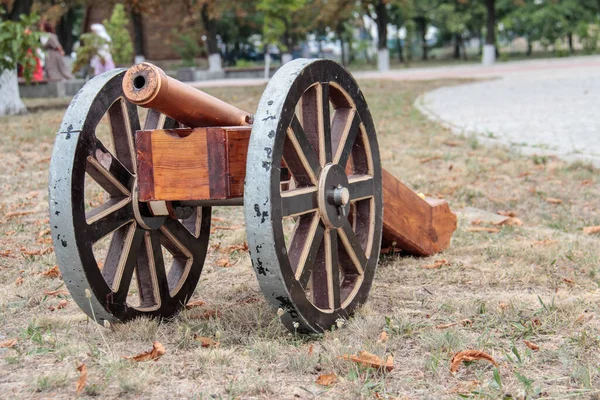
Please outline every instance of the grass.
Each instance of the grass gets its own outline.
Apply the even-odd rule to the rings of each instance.
[[[205,307],[222,311],[216,318],[201,319],[197,310],[187,310],[169,322],[142,319],[105,329],[88,320],[66,294],[59,298],[43,294],[45,290],[65,289],[60,279],[49,279],[38,274],[56,264],[53,253],[30,255],[24,253],[51,247],[47,232],[47,173],[54,136],[64,110],[41,110],[33,114],[0,119],[3,130],[0,140],[1,174],[0,227],[0,338],[18,338],[17,346],[0,350],[0,390],[17,398],[73,398],[78,374],[75,367],[82,362],[88,366],[88,384],[81,396],[140,398],[390,398],[539,398],[595,397],[600,392],[599,237],[582,233],[583,226],[600,225],[598,171],[584,163],[566,164],[551,156],[525,157],[504,148],[483,146],[476,137],[458,137],[417,113],[412,104],[420,93],[458,81],[408,82],[361,82],[376,123],[384,167],[420,192],[447,199],[455,212],[470,206],[493,213],[502,210],[514,211],[525,225],[518,227],[502,227],[499,233],[470,233],[467,214],[459,212],[459,224],[451,248],[432,260],[389,255],[381,259],[369,301],[345,326],[317,337],[302,337],[286,332],[262,297],[245,251],[234,254],[231,268],[218,267],[216,260],[224,256],[217,247],[244,243],[244,231],[217,231],[211,238],[211,247],[196,295],[207,303]],[[338,357],[361,350],[395,357],[395,369],[387,375],[352,364]],[[254,110],[263,88],[210,89],[211,93],[244,109]],[[463,364],[455,375],[448,372],[453,353],[467,349],[485,350],[500,363],[497,369],[482,360]],[[168,349],[160,361],[136,364],[120,358],[150,349],[156,339]],[[243,220],[241,208],[218,208],[214,215],[223,219],[218,225],[239,226]],[[339,381],[327,389],[314,383],[321,373],[336,373]],[[202,348],[194,335],[214,338],[221,342],[218,348]],[[433,271],[420,267],[443,257],[450,263]],[[65,309],[48,310],[63,298],[69,300]],[[540,351],[529,350],[523,339],[539,345]],[[389,335],[386,344],[377,340],[383,330]],[[546,198],[560,198],[561,204],[550,204]],[[438,326],[456,324],[442,330]]]

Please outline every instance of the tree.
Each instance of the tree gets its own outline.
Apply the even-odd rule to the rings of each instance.
[[[487,65],[495,63],[496,53],[496,32],[495,34],[496,26],[496,17],[495,0],[485,0],[486,9],[487,13],[486,36],[486,44],[484,48],[483,57],[483,64]]]
[[[388,8],[389,8],[389,0],[362,0],[363,7],[366,14],[376,23],[378,36],[377,42],[378,56],[378,69],[381,71],[385,71],[389,70],[389,50],[387,46],[387,27],[390,20]]]
[[[112,14],[109,20],[104,20],[103,23],[106,28],[108,34],[112,41],[110,45],[113,59],[116,64],[124,65],[131,64],[133,56],[133,47],[131,38],[127,26],[129,22],[123,4],[115,4]]]
[[[301,23],[302,19],[307,20],[307,16],[312,12],[319,11],[312,7],[306,7],[310,0],[259,0],[256,8],[264,14],[263,39],[266,45],[278,45],[281,49],[283,53],[282,58],[283,63],[291,58],[291,53],[298,41],[306,36],[312,25],[307,26]]]
[[[36,16],[31,16],[21,15],[18,22],[10,20],[0,20],[0,65],[0,116],[22,113],[26,112],[26,108],[20,97],[16,68],[19,63],[23,66],[24,76],[28,82],[31,80],[33,71],[36,65],[35,53],[40,44],[40,36],[38,32],[31,31],[30,28],[34,26],[38,19]]]
[[[464,41],[474,35],[479,36],[483,25],[483,21],[485,14],[485,9],[481,3],[477,0],[445,0],[434,12],[435,25],[439,30],[439,37],[444,41],[454,41],[454,59],[461,59],[461,51],[463,59],[467,58]]]
[[[433,19],[435,10],[441,5],[441,0],[402,0],[408,16],[413,20],[417,31],[419,34],[419,38],[422,48],[422,60],[425,61],[428,59],[428,53],[427,32],[429,24]]]

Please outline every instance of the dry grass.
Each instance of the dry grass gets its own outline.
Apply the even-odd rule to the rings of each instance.
[[[45,290],[65,289],[60,279],[49,279],[38,274],[56,264],[53,254],[27,255],[26,251],[51,247],[47,232],[47,171],[54,135],[64,112],[60,110],[0,119],[0,172],[3,195],[0,201],[0,339],[19,338],[16,347],[0,349],[1,364],[0,391],[6,397],[74,398],[78,363],[87,364],[89,380],[82,396],[163,398],[423,398],[576,397],[595,397],[600,389],[599,236],[582,234],[583,226],[600,225],[598,171],[584,164],[569,165],[549,157],[525,157],[503,148],[481,146],[476,137],[458,137],[422,117],[411,104],[421,92],[456,82],[403,83],[370,81],[361,83],[377,125],[384,167],[422,193],[447,198],[455,211],[469,206],[489,211],[512,210],[525,224],[520,227],[503,227],[496,234],[467,232],[470,223],[461,213],[452,248],[432,260],[398,256],[382,258],[368,303],[342,328],[317,337],[302,337],[286,332],[261,296],[246,252],[233,254],[231,268],[218,267],[215,261],[224,255],[213,245],[196,296],[207,303],[201,310],[187,310],[170,322],[140,320],[106,329],[86,319],[67,294],[57,298],[43,294]],[[356,366],[338,357],[361,350],[394,356],[396,369],[386,374]],[[263,88],[239,89],[210,89],[212,93],[243,108],[254,109]],[[487,362],[464,363],[454,376],[448,370],[453,353],[467,349],[485,350],[500,363],[497,370]],[[156,339],[165,345],[167,352],[159,361],[134,364],[120,357],[149,350]],[[243,244],[244,231],[222,231],[211,235],[211,244]],[[214,215],[225,219],[219,225],[242,225],[242,208],[220,209]],[[339,381],[327,389],[314,383],[320,373],[336,373]],[[221,342],[218,348],[202,348],[193,335],[210,337]],[[420,268],[442,257],[450,263],[434,270]],[[197,318],[207,309],[220,309],[220,316],[210,320]],[[64,309],[49,311],[63,298],[70,301]],[[528,349],[523,339],[541,346],[539,352]],[[382,330],[388,333],[388,343],[377,342]],[[546,202],[548,197],[562,199],[562,205]],[[441,330],[435,326],[452,323],[457,324]]]

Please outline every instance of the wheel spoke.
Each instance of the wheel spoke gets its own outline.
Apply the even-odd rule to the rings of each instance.
[[[134,179],[133,174],[116,158],[112,155],[108,149],[104,146],[100,140],[96,139],[94,148],[90,150],[87,158],[86,171],[92,178],[97,183],[107,191],[112,196],[125,195],[129,195]]]
[[[282,207],[282,216],[291,216],[304,214],[316,210],[318,207],[317,192],[317,187],[311,187],[307,188],[302,188],[285,191],[281,193]]]
[[[314,148],[319,150],[319,160],[322,167],[332,160],[331,143],[330,115],[329,108],[329,83],[317,83],[306,91],[302,96],[301,104],[302,110],[302,125],[309,141]]]
[[[164,260],[161,247],[161,235],[159,231],[151,231],[150,235],[151,251],[153,258],[153,265],[156,273],[156,277],[158,285],[159,294],[161,299],[167,299],[170,295],[169,284],[168,282]]]
[[[135,161],[134,133],[140,129],[139,119],[136,106],[120,98],[111,105],[108,111],[108,115],[110,123],[112,136],[115,149],[115,155],[130,172],[136,172]]]
[[[178,242],[183,249],[178,249],[184,254],[189,254],[190,258],[194,254],[197,249],[197,243],[199,239],[194,236],[182,223],[177,220],[172,219],[168,218],[161,230],[166,237],[173,236],[170,239],[171,242]]]
[[[360,123],[360,118],[354,109],[344,109],[335,111],[332,129],[333,148],[335,152],[333,162],[345,167],[353,148],[359,131]],[[340,113],[340,117],[338,120],[338,113]]]
[[[349,274],[353,274],[362,275],[366,267],[368,261],[361,245],[352,228],[348,221],[339,230],[339,236],[348,256],[352,262],[351,264],[344,263],[341,267]]]
[[[144,251],[144,230],[135,226],[137,224],[132,224],[116,232],[112,239],[106,263],[102,270],[102,274],[105,280],[115,293],[115,302],[119,304],[126,302],[127,293],[130,287],[137,260],[140,252]]]
[[[353,175],[349,177],[349,184],[350,200],[354,201],[368,198],[373,196],[374,192],[374,183],[373,178],[369,175]]]
[[[322,137],[320,145],[320,153],[324,159],[320,161],[325,165],[328,163],[332,162],[333,156],[332,151],[331,128],[329,94],[329,83],[321,83],[321,99],[320,106],[322,110],[322,115],[320,123],[322,124]]]
[[[108,234],[114,231],[133,220],[133,212],[131,208],[130,198],[120,198],[122,199],[113,198],[103,205],[92,210],[86,214],[86,218],[88,225],[86,228],[86,236],[93,244]]]
[[[304,288],[306,288],[316,260],[318,252],[322,244],[325,227],[320,223],[320,216],[315,212],[313,215],[306,215],[300,216],[296,230],[292,239],[292,243],[288,252],[292,268],[295,272],[295,277]]]
[[[302,186],[315,185],[321,168],[318,156],[308,139],[305,132],[296,116],[294,116],[289,129],[288,129],[283,151],[283,159],[297,182]]]
[[[333,310],[340,308],[340,285],[339,276],[340,272],[339,268],[338,235],[336,230],[330,230],[328,235],[325,239],[325,244],[326,252],[330,256],[326,258],[328,293],[329,307]]]

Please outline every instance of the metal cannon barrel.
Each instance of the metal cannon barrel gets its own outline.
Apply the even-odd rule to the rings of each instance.
[[[122,86],[124,95],[129,101],[142,107],[154,109],[189,127],[224,126],[242,126],[251,124],[251,114],[199,90],[166,75],[164,71],[157,66],[147,63],[140,63],[129,68],[123,77]]]

